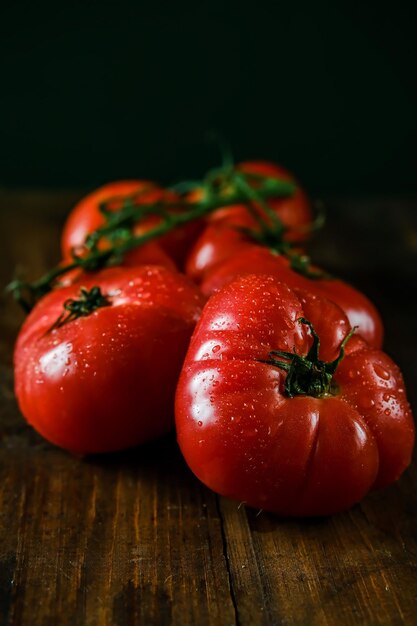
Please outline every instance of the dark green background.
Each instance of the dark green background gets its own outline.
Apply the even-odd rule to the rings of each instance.
[[[197,177],[220,158],[216,149],[205,141],[208,130],[218,130],[230,141],[237,159],[262,157],[278,160],[295,171],[312,192],[417,192],[416,2],[379,3],[347,2],[197,2],[188,5],[176,2],[87,2],[57,3],[46,9],[34,2],[3,2],[0,12],[1,50],[0,185],[93,186],[118,177],[151,177],[167,182],[183,177]]]

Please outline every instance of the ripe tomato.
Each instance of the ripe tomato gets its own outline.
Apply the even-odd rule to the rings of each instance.
[[[176,394],[176,422],[179,445],[189,466],[200,479],[214,491],[252,506],[284,515],[306,516],[331,514],[347,508],[362,499],[370,489],[394,482],[409,464],[414,440],[414,426],[400,371],[386,354],[370,347],[360,336],[349,337],[350,324],[340,308],[329,300],[303,292],[296,293],[270,276],[251,275],[238,279],[210,298],[194,333],[184,364]]]
[[[77,453],[92,453],[118,450],[143,443],[169,431],[174,424],[173,405],[175,388],[191,333],[201,311],[202,299],[196,288],[177,272],[154,266],[144,266],[133,269],[107,268],[84,282],[84,293],[78,284],[53,291],[42,299],[28,317],[18,337],[15,352],[15,391],[22,412],[28,422],[50,442]],[[78,318],[57,321],[64,312],[67,316],[74,307],[83,310]]]
[[[194,245],[186,261],[186,272],[195,282],[200,283],[211,268],[240,252],[253,242],[239,228],[260,230],[254,219],[244,205],[234,205],[214,211],[208,218],[208,225]],[[306,237],[305,229],[310,225],[312,218],[310,203],[303,189],[297,184],[295,195],[285,198],[268,198],[268,203],[282,221],[289,229],[284,238],[289,241],[303,241]],[[297,182],[293,176],[282,167],[269,162],[259,161],[241,163],[237,169],[245,173],[280,178],[286,181]],[[262,209],[260,213],[264,216]]]
[[[92,232],[104,224],[105,220],[99,208],[101,203],[108,201],[108,209],[116,211],[120,210],[126,197],[136,193],[135,201],[138,205],[162,201],[173,202],[178,198],[175,194],[162,189],[152,182],[138,180],[134,181],[120,181],[107,184],[93,192],[81,200],[71,212],[64,227],[62,238],[62,251],[65,259],[69,258],[73,249],[78,249],[82,247],[88,234]],[[162,237],[130,252],[126,255],[123,264],[125,266],[134,266],[148,263],[159,264],[169,267],[173,267],[172,258],[178,266],[182,264],[190,246],[201,228],[200,224],[191,223],[175,229]],[[156,216],[149,216],[142,222],[137,224],[134,229],[135,234],[139,235],[156,226],[161,220]]]
[[[217,292],[225,285],[233,281],[236,277],[254,273],[267,274],[274,276],[277,280],[286,284],[291,288],[298,288],[318,294],[328,298],[340,306],[348,318],[352,327],[357,325],[359,334],[372,346],[378,348],[382,347],[383,333],[383,325],[378,311],[366,296],[342,280],[326,278],[311,278],[291,268],[290,260],[285,256],[276,254],[268,249],[252,245],[248,245],[244,250],[234,257],[215,267],[210,271],[201,286],[202,291],[207,297]],[[311,266],[307,268],[314,273],[318,269]]]

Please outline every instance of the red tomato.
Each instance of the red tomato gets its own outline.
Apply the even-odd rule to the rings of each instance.
[[[62,250],[64,258],[69,258],[73,249],[81,248],[89,234],[104,224],[105,220],[99,208],[101,203],[109,201],[108,208],[115,211],[120,210],[123,205],[123,199],[133,194],[137,194],[136,200],[137,204],[146,204],[160,201],[164,199],[168,202],[175,202],[177,195],[162,189],[152,182],[136,180],[138,181],[122,181],[110,183],[96,190],[81,200],[70,214],[64,227],[62,239]],[[178,265],[182,264],[190,246],[197,236],[201,228],[200,224],[190,223],[174,230],[141,248],[134,249],[126,255],[123,264],[125,266],[134,266],[146,263],[159,264],[166,266],[172,266],[171,257]],[[149,216],[146,220],[136,225],[134,230],[135,234],[141,234],[156,226],[161,220],[155,216]]]
[[[274,276],[277,280],[286,284],[291,288],[299,288],[328,298],[340,306],[348,318],[351,326],[358,326],[358,331],[361,335],[371,346],[379,348],[382,346],[383,334],[383,325],[378,311],[366,296],[342,280],[323,278],[310,278],[292,269],[288,258],[282,255],[278,255],[268,249],[252,245],[248,245],[243,251],[208,272],[207,276],[200,289],[207,297],[217,292],[225,285],[233,281],[236,277],[254,273],[268,274]],[[313,271],[317,271],[317,268],[309,267]]]
[[[242,227],[259,230],[254,219],[244,205],[235,205],[217,210],[208,216],[208,225],[192,248],[186,263],[186,273],[197,283],[201,282],[211,268],[233,256],[253,242],[238,229]],[[312,218],[310,203],[304,191],[297,183],[296,191],[293,196],[285,198],[268,198],[268,203],[275,211],[285,226],[289,227],[289,232],[284,236],[287,241],[297,241],[306,239],[305,229],[310,225]],[[297,182],[293,176],[282,167],[269,162],[255,161],[240,164],[237,169],[248,174],[257,174],[293,182]]]
[[[53,325],[64,312],[64,306],[71,299],[80,305],[80,286],[73,285],[52,292],[41,300],[28,317],[18,337],[15,353],[15,390],[21,410],[28,422],[50,442],[77,453],[107,452],[137,445],[166,433],[174,426],[173,405],[175,388],[191,333],[200,313],[202,302],[201,296],[183,275],[157,266],[144,266],[133,269],[107,269],[84,282],[93,311],[61,325]],[[97,285],[106,300],[97,302],[90,291]]]
[[[341,309],[327,299],[301,292],[296,293],[270,276],[250,275],[237,280],[209,299],[195,331],[185,360],[176,395],[176,422],[179,445],[189,466],[202,482],[217,492],[252,506],[284,515],[303,516],[331,514],[349,507],[363,498],[369,490],[395,481],[409,464],[414,440],[414,426],[400,371],[386,354],[369,346],[361,338],[353,336],[346,343],[344,360],[337,366],[343,340],[347,338],[351,326]],[[309,319],[322,343],[312,340],[312,329],[299,318]]]

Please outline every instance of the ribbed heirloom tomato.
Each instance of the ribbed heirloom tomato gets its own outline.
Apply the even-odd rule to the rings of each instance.
[[[358,332],[371,346],[381,348],[383,338],[383,324],[377,309],[365,295],[342,280],[327,277],[319,269],[308,264],[304,267],[297,271],[291,267],[291,259],[284,255],[276,254],[270,250],[259,246],[248,245],[243,251],[215,267],[208,273],[201,286],[202,293],[209,296],[216,292],[239,276],[243,276],[254,272],[272,275],[279,281],[284,283],[293,288],[298,288],[318,294],[328,298],[340,306],[348,318],[351,325],[358,327]]]
[[[108,269],[84,279],[83,286],[74,285],[53,291],[41,300],[28,317],[18,337],[15,352],[15,391],[22,413],[30,424],[52,443],[77,453],[92,453],[118,450],[146,442],[169,431],[174,423],[173,404],[176,384],[191,334],[202,308],[202,299],[196,288],[182,275],[162,267],[144,266],[133,269]]]
[[[397,479],[410,462],[414,439],[414,426],[400,371],[388,356],[351,333],[349,322],[339,307],[328,300],[305,292],[294,292],[271,276],[250,275],[238,279],[210,298],[194,333],[181,375],[176,396],[176,422],[179,445],[189,466],[204,483],[217,492],[252,506],[284,515],[303,516],[331,514],[349,507],[363,498],[369,490],[389,484]]]

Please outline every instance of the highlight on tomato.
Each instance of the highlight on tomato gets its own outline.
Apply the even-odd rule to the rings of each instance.
[[[82,286],[78,284],[52,291],[39,302],[28,316],[17,339],[14,358],[15,372],[15,391],[21,411],[28,422],[49,441],[72,452],[84,454],[115,451],[147,442],[169,431],[174,425],[173,407],[175,388],[192,331],[201,311],[202,297],[195,287],[182,275],[162,267],[143,266],[132,269],[108,269],[86,278]]]
[[[328,299],[302,291],[294,291],[271,276],[249,275],[237,279],[210,298],[197,325],[185,360],[176,394],[176,422],[178,442],[188,465],[201,481],[216,492],[251,506],[286,516],[321,516],[347,509],[362,499],[370,490],[388,485],[398,479],[410,462],[414,439],[414,426],[400,370],[386,354],[372,347],[354,333],[344,312]]]

